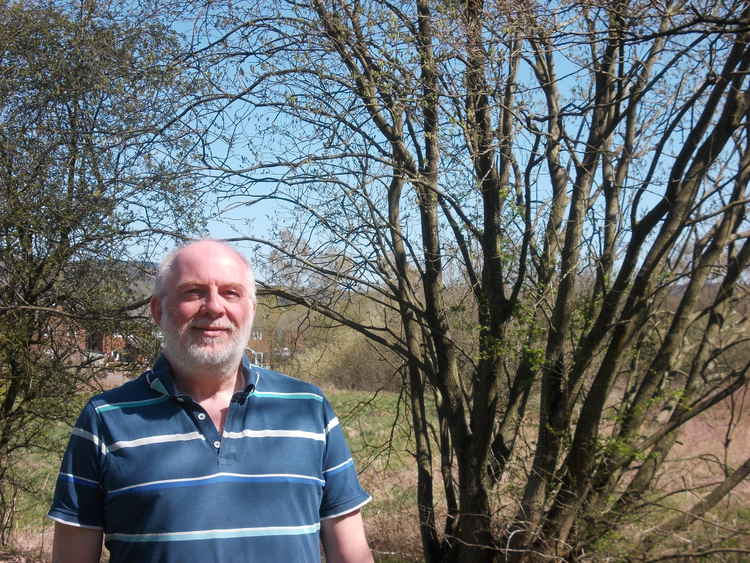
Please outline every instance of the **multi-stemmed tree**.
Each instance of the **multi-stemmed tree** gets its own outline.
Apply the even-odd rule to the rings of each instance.
[[[439,2],[307,0],[299,1],[213,3],[202,16],[200,29],[211,29],[193,51],[191,61],[215,91],[190,100],[182,117],[200,132],[223,137],[204,146],[203,165],[224,182],[225,196],[277,203],[285,240],[257,240],[273,258],[321,281],[312,292],[273,287],[269,289],[354,328],[400,355],[409,393],[418,473],[418,508],[426,561],[571,560],[617,548],[623,557],[646,556],[653,548],[670,549],[670,534],[701,519],[750,472],[750,459],[718,466],[718,481],[675,504],[658,482],[684,425],[745,387],[748,373],[746,269],[750,255],[746,214],[750,168],[750,9],[742,2]],[[370,300],[384,311],[367,324],[342,314],[336,300],[355,294]],[[466,311],[474,315],[473,338],[466,338]],[[427,405],[435,398],[438,422],[432,427]]]

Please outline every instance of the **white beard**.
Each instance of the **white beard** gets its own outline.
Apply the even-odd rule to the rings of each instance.
[[[179,370],[189,373],[197,369],[215,369],[218,376],[228,369],[234,369],[239,366],[253,326],[247,322],[247,326],[235,327],[226,320],[219,326],[232,329],[228,334],[229,338],[224,340],[223,344],[219,345],[214,337],[204,337],[195,334],[190,331],[191,324],[186,325],[181,331],[176,326],[169,312],[165,308],[160,325],[164,336],[163,351],[168,360]]]

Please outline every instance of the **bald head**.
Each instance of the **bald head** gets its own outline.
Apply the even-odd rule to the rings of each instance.
[[[227,243],[211,239],[205,239],[185,244],[178,247],[165,256],[159,266],[153,285],[152,296],[158,298],[164,298],[169,279],[170,280],[182,259],[199,260],[203,257],[209,258],[218,254],[233,256],[239,263],[243,264],[247,274],[245,281],[247,282],[251,301],[255,304],[256,298],[255,280],[252,266],[247,258]]]

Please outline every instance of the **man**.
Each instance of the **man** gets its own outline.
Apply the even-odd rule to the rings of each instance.
[[[113,563],[249,562],[254,561],[303,562],[320,560],[320,538],[329,562],[372,563],[359,509],[371,499],[360,487],[341,428],[327,401],[316,387],[249,364],[244,354],[255,311],[255,285],[250,264],[229,245],[206,239],[180,248],[165,259],[158,273],[150,305],[152,317],[164,333],[163,353],[152,369],[131,382],[93,398],[83,410],[71,434],[49,516],[56,521],[52,563],[98,563],[103,535]]]

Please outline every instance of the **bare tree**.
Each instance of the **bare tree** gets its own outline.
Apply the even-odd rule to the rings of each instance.
[[[277,241],[249,237],[305,274],[327,279],[340,296],[359,294],[381,307],[388,322],[365,324],[342,314],[333,296],[274,286],[268,290],[349,326],[400,355],[407,375],[418,472],[418,506],[426,561],[574,560],[618,542],[622,557],[640,557],[669,543],[669,534],[702,517],[748,475],[748,463],[724,468],[726,477],[676,518],[660,501],[659,477],[684,424],[746,386],[748,225],[750,12],[744,3],[534,2],[415,2],[310,0],[299,2],[215,2],[199,23],[210,30],[191,55],[196,68],[214,81],[214,92],[189,101],[182,118],[206,131],[202,164],[224,182],[226,197],[274,201],[290,214],[286,232],[304,242],[305,254]],[[456,310],[470,310],[477,320],[473,338],[467,338]],[[435,397],[439,421],[432,431],[425,404]],[[647,516],[653,527],[640,538],[631,524]]]

